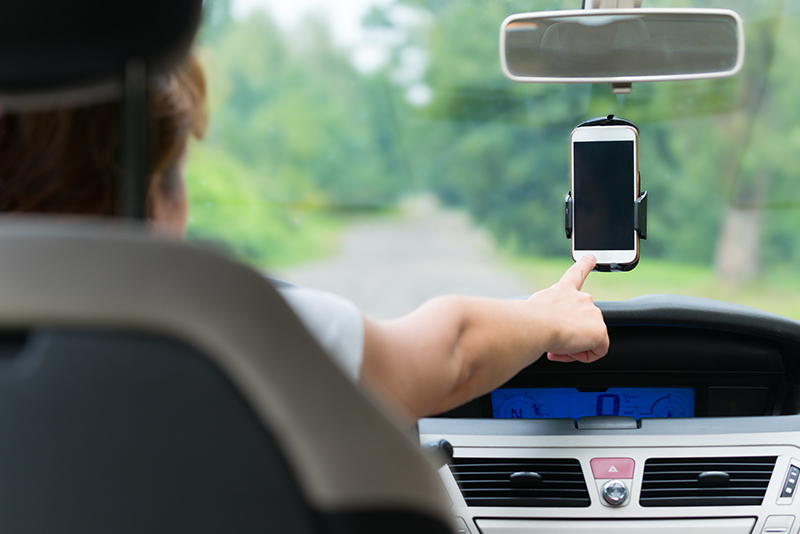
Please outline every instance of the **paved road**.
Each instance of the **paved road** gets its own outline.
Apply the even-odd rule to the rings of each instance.
[[[485,233],[473,227],[461,212],[441,209],[431,198],[421,197],[404,204],[401,216],[357,222],[344,232],[338,255],[321,261],[275,272],[275,276],[306,286],[328,290],[348,298],[357,304],[365,314],[378,319],[397,317],[412,310],[431,297],[443,294],[457,294],[496,297],[504,297],[530,294],[534,289],[495,258],[493,245]]]

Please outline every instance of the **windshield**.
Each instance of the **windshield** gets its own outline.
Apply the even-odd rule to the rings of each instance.
[[[352,300],[368,315],[381,319],[406,313],[434,295],[450,293],[504,297],[524,295],[553,284],[572,262],[564,228],[563,201],[569,186],[569,134],[575,126],[588,119],[613,113],[638,125],[642,190],[649,191],[648,239],[642,242],[639,267],[629,273],[593,273],[584,287],[597,300],[618,300],[651,293],[692,295],[736,302],[800,319],[800,162],[800,109],[796,96],[800,59],[800,1],[644,1],[645,7],[725,7],[739,12],[745,23],[746,55],[743,70],[733,78],[715,80],[634,84],[630,95],[614,95],[608,84],[525,84],[508,81],[500,70],[498,44],[500,24],[511,13],[580,7],[580,1],[362,0],[336,3],[302,2],[208,0],[199,49],[210,82],[210,129],[205,140],[191,145],[187,174],[191,208],[188,237],[213,245],[282,279],[338,293]]]

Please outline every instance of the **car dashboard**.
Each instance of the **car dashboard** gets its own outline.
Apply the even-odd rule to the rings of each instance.
[[[749,533],[795,534],[800,530],[799,509],[793,498],[800,470],[800,400],[798,394],[800,351],[800,322],[750,308],[704,299],[666,295],[652,295],[623,301],[598,303],[608,326],[611,345],[607,356],[593,364],[559,364],[542,358],[499,389],[441,416],[419,421],[420,443],[450,442],[454,458],[439,470],[450,498],[460,534],[482,534],[618,532]]]

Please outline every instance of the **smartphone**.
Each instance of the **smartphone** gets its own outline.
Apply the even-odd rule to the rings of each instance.
[[[581,257],[590,254],[597,258],[598,270],[628,270],[638,263],[639,253],[639,237],[635,229],[634,218],[635,202],[640,193],[638,162],[638,132],[635,127],[626,125],[608,125],[604,126],[579,126],[571,133],[571,191],[573,202],[573,223],[571,239],[572,258],[576,261]]]

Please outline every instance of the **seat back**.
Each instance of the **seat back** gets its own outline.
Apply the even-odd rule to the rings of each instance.
[[[448,509],[439,479],[413,444],[339,371],[261,274],[208,252],[179,243],[154,239],[141,228],[110,224],[4,221],[0,226],[0,529],[4,532],[447,532]],[[143,217],[146,176],[146,100],[148,79],[173,67],[188,49],[198,25],[202,0],[29,0],[0,4],[0,106],[5,111],[84,104],[123,97],[123,160],[126,170],[117,191],[123,197],[120,212]]]
[[[157,240],[133,231],[4,223],[0,228],[0,409],[0,518],[7,532],[374,532],[447,532],[448,507],[436,473],[410,440],[360,393],[319,348],[274,289],[255,271],[185,244]]]
[[[312,516],[276,443],[229,380],[196,349],[166,337],[149,334],[68,328],[37,327],[6,334],[3,342],[6,354],[0,367],[0,426],[4,429],[0,444],[0,515],[6,532],[293,532],[304,534],[316,531]]]

